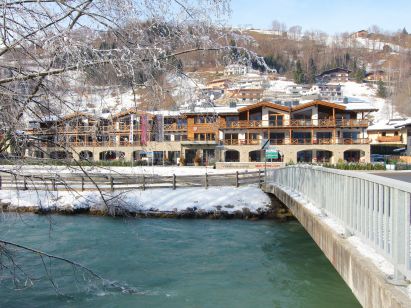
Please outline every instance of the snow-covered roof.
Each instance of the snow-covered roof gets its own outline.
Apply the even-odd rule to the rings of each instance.
[[[399,118],[395,119],[391,119],[388,121],[380,121],[373,125],[367,129],[372,131],[375,130],[381,131],[384,130],[388,131],[389,130],[397,130],[407,125],[411,125],[411,118]]]
[[[411,125],[411,118],[406,118],[408,119],[404,119],[403,121],[396,124],[394,125],[398,128],[401,128],[402,127]]]
[[[181,113],[194,114],[198,113],[202,113],[225,114],[234,114],[238,113],[238,108],[241,107],[237,105],[236,107],[223,106],[207,107],[196,107],[192,109],[181,111]]]
[[[158,111],[153,111],[149,113],[156,115],[171,116],[178,116],[182,113],[180,111],[172,110],[174,111],[168,110],[156,110]]]
[[[378,108],[376,108],[370,104],[369,103],[361,102],[350,102],[346,104],[342,104],[346,106],[346,110],[351,111],[378,111]]]

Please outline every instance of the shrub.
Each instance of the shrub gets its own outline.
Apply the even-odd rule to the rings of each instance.
[[[194,163],[197,165],[200,165],[201,163],[201,158],[198,152],[197,153],[194,159]]]
[[[377,163],[378,164],[366,163],[342,163],[340,162],[336,164],[331,164],[329,163],[321,165],[326,168],[340,169],[345,170],[385,170],[385,166],[386,165]]]

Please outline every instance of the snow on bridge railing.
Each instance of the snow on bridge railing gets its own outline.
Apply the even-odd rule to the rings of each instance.
[[[394,266],[394,281],[404,281],[404,278],[411,279],[411,245],[410,241],[411,223],[410,219],[411,205],[411,184],[401,181],[365,173],[330,169],[317,166],[297,165],[267,171],[267,182],[300,194],[309,202],[321,209],[324,213],[335,219],[344,226],[348,235],[355,235],[359,237],[390,261]]]

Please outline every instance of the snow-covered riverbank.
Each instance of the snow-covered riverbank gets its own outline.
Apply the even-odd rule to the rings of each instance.
[[[246,186],[241,188],[225,187],[195,188],[183,188],[175,190],[169,189],[152,189],[144,191],[138,190],[99,194],[98,192],[79,192],[29,191],[0,191],[0,203],[5,211],[53,212],[70,213],[78,213],[87,212],[99,214],[112,214],[124,212],[126,213],[159,216],[166,214],[177,217],[191,214],[196,217],[205,217],[209,215],[217,215],[233,217],[260,216],[270,211],[271,199],[256,186]]]
[[[242,172],[247,170],[245,169],[214,169],[211,167],[167,166],[146,166],[124,167],[105,167],[95,166],[91,167],[87,166],[81,168],[77,166],[58,166],[26,165],[0,165],[0,170],[12,170],[15,172],[22,174],[31,174],[36,173],[36,174],[59,173],[59,174],[82,173],[83,170],[89,173],[105,173],[103,174],[111,173],[116,174],[139,175],[143,174],[147,175],[170,176],[174,174],[177,176],[186,175],[204,175],[205,173],[210,174],[221,174],[234,173],[237,171]],[[250,171],[256,171],[256,169],[250,169]]]

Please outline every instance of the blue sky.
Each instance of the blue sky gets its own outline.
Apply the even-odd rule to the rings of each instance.
[[[363,29],[367,29],[374,24],[386,30],[393,31],[406,27],[409,33],[411,33],[411,0],[232,0],[231,5],[232,13],[229,22],[232,26],[245,25],[251,25],[256,28],[269,29],[273,20],[277,20],[284,23],[289,27],[295,25],[302,25],[303,31],[308,30],[318,29],[331,34],[343,32],[351,32]]]

